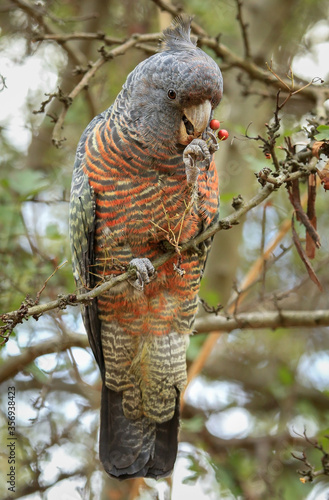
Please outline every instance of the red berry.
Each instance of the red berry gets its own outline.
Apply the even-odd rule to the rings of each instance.
[[[267,159],[271,159],[271,154],[267,152],[266,154],[265,152],[265,158]]]
[[[227,130],[223,129],[222,129],[218,131],[218,136],[220,140],[226,140],[229,136],[229,134]]]
[[[209,124],[209,125],[212,130],[216,130],[219,129],[220,125],[220,122],[218,120],[214,119],[212,119]]]

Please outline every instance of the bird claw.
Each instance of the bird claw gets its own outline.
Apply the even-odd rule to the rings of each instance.
[[[219,149],[219,145],[217,141],[216,137],[212,131],[208,130],[207,133],[208,137],[209,135],[210,141],[208,138],[207,143],[210,154],[212,154],[218,150]]]
[[[156,272],[150,260],[146,258],[135,258],[130,261],[129,265],[128,270],[132,269],[136,270],[137,279],[128,279],[129,284],[139,291],[143,291],[144,285],[148,283],[156,277]]]
[[[185,165],[185,169],[187,181],[188,185],[194,186],[196,183],[201,169],[204,168],[208,169],[210,164],[211,159],[211,155],[213,150],[212,143],[209,147],[204,139],[194,139],[191,143],[186,146],[183,153],[183,160]]]

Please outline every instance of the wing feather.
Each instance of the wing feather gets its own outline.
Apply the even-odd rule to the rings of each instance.
[[[89,183],[88,177],[83,170],[83,161],[85,153],[85,143],[92,130],[100,120],[104,120],[103,113],[94,118],[86,128],[80,140],[77,150],[74,168],[71,188],[69,225],[72,259],[73,272],[79,294],[91,290],[95,285],[95,281],[93,271],[95,263],[94,246],[94,238],[96,217],[95,216],[95,196],[92,188]],[[101,323],[98,317],[97,308],[97,299],[94,299],[91,303],[84,306],[82,311],[84,323],[92,350],[101,372],[103,380],[105,372],[103,356],[101,344]]]

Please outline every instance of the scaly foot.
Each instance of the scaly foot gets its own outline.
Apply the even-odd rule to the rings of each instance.
[[[135,258],[130,261],[128,270],[133,268],[136,270],[137,278],[136,280],[132,279],[128,279],[128,282],[135,288],[141,292],[144,288],[144,284],[148,283],[156,277],[156,272],[151,262],[148,258]]]

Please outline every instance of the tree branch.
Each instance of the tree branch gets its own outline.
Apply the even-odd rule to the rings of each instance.
[[[146,42],[159,40],[161,36],[160,32],[157,34],[136,34],[117,47],[107,52],[102,48],[100,51],[102,56],[93,63],[91,63],[89,68],[80,81],[67,96],[69,100],[73,101],[82,90],[88,88],[89,82],[96,73],[107,61],[125,53],[128,50],[141,42]],[[64,120],[68,110],[68,106],[64,106],[54,126],[52,141],[56,147],[60,147],[63,140],[61,132],[63,127]]]
[[[55,309],[65,309],[67,305],[76,305],[80,303],[88,303],[96,297],[112,288],[119,283],[136,276],[136,271],[132,269],[99,285],[89,292],[78,294],[59,295],[58,299],[43,304],[31,305],[31,302],[23,302],[18,310],[10,312],[0,315],[0,318],[5,325],[0,328],[0,334],[4,339],[3,344],[7,341],[10,334],[17,325],[32,316],[36,319],[45,312]],[[239,224],[239,219],[249,211],[264,201],[273,192],[274,188],[273,184],[266,184],[248,203],[242,204],[238,210],[207,229],[195,238],[180,247],[180,254],[198,245],[207,239],[215,235],[215,233],[223,229],[229,229],[234,225]],[[178,254],[173,250],[164,254],[153,261],[153,265],[156,269]]]
[[[13,3],[24,12],[38,24],[47,35],[52,36],[59,36],[62,34],[57,32],[46,22],[44,18],[48,15],[46,9],[40,4],[34,4],[29,2],[25,0],[11,0],[12,4]],[[71,47],[66,47],[67,54],[75,64],[80,65],[85,62],[85,58],[84,54],[75,47],[74,51]]]
[[[74,472],[60,472],[56,478],[52,483],[46,484],[40,484],[37,480],[30,483],[25,483],[19,488],[15,490],[15,498],[19,499],[25,497],[34,493],[43,493],[54,486],[59,484],[62,480],[68,479],[72,480],[75,477],[84,477],[88,474],[84,468],[82,468]],[[5,496],[3,500],[13,500],[12,494],[8,494],[10,495]]]
[[[201,432],[202,438],[215,453],[219,453],[226,449],[232,450],[235,449],[247,449],[252,451],[266,443],[273,448],[280,446],[281,443],[285,443],[285,447],[289,444],[294,446],[303,445],[303,440],[300,438],[291,436],[287,431],[280,434],[271,435],[249,436],[238,438],[234,438],[226,439],[216,436],[204,428]],[[186,440],[191,443],[195,443],[200,437],[200,433],[191,432],[184,429],[184,421],[182,425],[181,436],[182,441]],[[186,414],[198,415],[200,414],[199,409],[195,412],[193,407],[187,406]],[[182,418],[186,417],[184,414]]]
[[[240,57],[223,44],[219,42],[218,37],[210,37],[194,20],[191,25],[192,30],[199,38],[198,42],[200,46],[204,45],[213,50],[215,54],[223,60],[228,66],[242,69],[251,79],[263,82],[265,84],[289,93],[291,82],[288,78],[279,80],[266,69],[261,68],[248,57]],[[329,98],[329,89],[316,87],[306,87],[303,82],[302,84],[294,86],[294,94],[300,93],[306,98],[316,105],[321,101],[322,102]],[[152,0],[160,9],[168,12],[174,17],[182,14],[182,8],[175,6],[166,0]]]
[[[38,344],[30,346],[24,350],[22,354],[11,357],[0,366],[0,383],[12,378],[18,373],[24,369],[27,365],[31,363],[37,358],[46,354],[65,351],[67,349],[73,347],[87,348],[89,344],[86,335],[70,333],[69,335],[54,338]]]
[[[125,40],[118,38],[106,36],[105,33],[99,32],[95,33],[77,32],[72,33],[63,33],[55,34],[57,33],[45,34],[40,34],[36,35],[33,39],[34,42],[41,41],[55,41],[60,44],[63,44],[69,41],[76,40],[97,40],[101,41],[107,45],[116,45],[123,44]]]
[[[195,323],[195,333],[206,333],[213,332],[217,330],[228,333],[236,329],[245,330],[252,328],[253,330],[268,328],[274,329],[278,328],[309,327],[329,326],[329,310],[302,311],[294,310],[283,310],[270,312],[251,312],[228,316],[220,315],[216,316],[208,315],[206,317],[198,318]],[[0,370],[0,383],[12,378],[37,358],[46,354],[61,352],[73,347],[78,347],[85,348],[89,346],[87,336],[80,334],[70,333],[64,336],[54,338],[25,349],[23,353],[10,358],[1,365]]]
[[[300,311],[298,310],[280,310],[278,311],[267,311],[242,313],[235,315],[209,315],[197,319],[195,323],[195,328],[198,333],[205,333],[219,331],[228,333],[236,329],[257,329],[268,328],[275,329],[280,328],[303,327],[310,327],[329,326],[329,310]]]
[[[100,398],[100,384],[97,382],[92,386],[85,383],[69,383],[57,378],[47,382],[41,381],[34,377],[28,380],[23,381],[21,380],[15,380],[15,386],[18,392],[24,392],[30,390],[34,390],[40,392],[45,387],[50,392],[59,392],[74,395],[78,395],[87,400],[92,408],[96,410],[99,406]],[[86,347],[89,345],[86,336],[84,336]],[[92,353],[91,358],[92,360]]]

